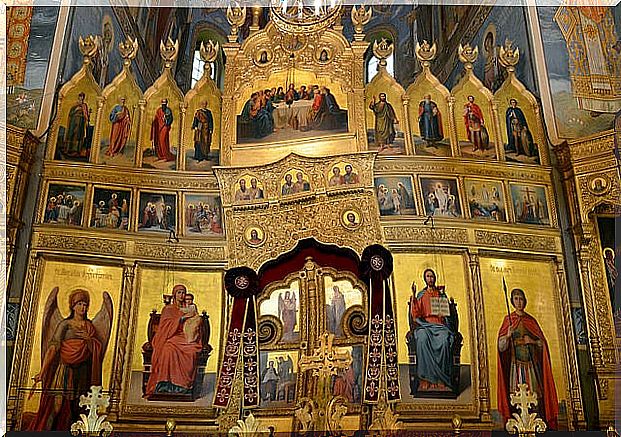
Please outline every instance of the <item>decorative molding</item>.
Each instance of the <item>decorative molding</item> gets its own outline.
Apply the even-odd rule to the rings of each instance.
[[[497,232],[482,230],[475,230],[475,241],[479,244],[483,245],[513,249],[522,249],[546,252],[553,252],[558,251],[557,238],[544,236],[539,236],[513,233]]]
[[[404,242],[412,241],[415,242],[422,242],[436,244],[468,244],[469,240],[467,230],[454,228],[436,228],[432,229],[427,227],[401,226],[385,226],[384,231],[387,241]]]
[[[124,255],[126,251],[126,243],[122,241],[113,240],[98,238],[90,238],[64,235],[50,234],[38,234],[36,240],[35,246],[39,249],[49,249],[55,251],[70,251],[84,253],[95,253],[113,255]]]
[[[185,260],[201,260],[205,262],[210,261],[221,261],[225,260],[225,251],[223,247],[196,247],[174,246],[154,243],[152,242],[137,242],[134,247],[134,255],[142,257],[160,259],[174,259],[178,261]]]

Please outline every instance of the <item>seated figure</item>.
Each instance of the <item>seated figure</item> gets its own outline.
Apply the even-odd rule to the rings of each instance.
[[[460,353],[463,339],[458,330],[458,317],[454,301],[448,299],[443,286],[436,286],[436,275],[432,269],[426,269],[423,275],[427,286],[417,294],[415,283],[412,284],[412,294],[409,304],[409,315],[410,329],[406,336],[409,358],[410,392],[414,397],[433,397],[454,398],[459,394],[460,366]]]
[[[196,344],[196,351],[193,367],[193,382],[190,389],[183,393],[178,391],[149,390],[148,382],[151,376],[158,369],[153,369],[154,347],[154,340],[163,316],[154,309],[150,314],[147,329],[147,342],[142,346],[143,364],[143,396],[149,400],[193,401],[201,397],[203,378],[208,360],[213,348],[209,343],[210,335],[209,317],[206,312],[197,315],[193,300],[188,299],[189,309],[185,305],[185,287],[182,298],[177,300],[183,300],[184,304],[180,306],[180,312],[185,322],[179,326],[177,331],[173,333],[174,339],[180,347],[189,348]],[[175,305],[175,299],[165,294],[164,299],[165,306],[163,312],[172,305]],[[188,293],[188,298],[193,296]],[[185,351],[177,351],[181,354]]]

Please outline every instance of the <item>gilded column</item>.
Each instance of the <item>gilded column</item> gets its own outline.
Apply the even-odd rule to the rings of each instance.
[[[142,165],[143,150],[145,146],[143,138],[144,134],[144,129],[147,129],[144,122],[145,121],[146,101],[145,99],[139,99],[139,116],[138,131],[136,144],[135,151],[135,157],[134,161],[136,167],[141,167]]]
[[[131,363],[126,363],[126,351],[128,339],[128,335],[129,323],[120,323],[117,333],[117,346],[114,357],[114,363],[112,367],[112,377],[110,389],[110,405],[109,416],[113,421],[118,418],[120,398],[122,383],[123,369],[127,366],[131,367]],[[126,321],[131,319],[132,298],[136,295],[134,288],[134,283],[136,268],[136,261],[132,264],[126,264],[123,268],[123,278],[121,298],[119,303],[120,319]]]
[[[478,386],[481,417],[482,421],[491,421],[490,406],[489,363],[488,365],[487,349],[485,345],[487,342],[483,298],[483,291],[480,267],[480,261],[478,251],[474,250],[468,252],[468,262],[470,273],[473,293],[473,297],[472,301],[474,306],[475,324],[475,334],[477,341],[477,363],[479,371],[479,388]]]
[[[93,163],[99,163],[99,152],[101,141],[101,137],[103,113],[103,107],[105,103],[105,98],[99,96],[97,99],[97,109],[95,125],[95,132],[93,136],[89,161]]]
[[[570,427],[575,427],[579,429],[585,429],[586,425],[582,403],[582,399],[578,366],[576,358],[575,341],[573,328],[573,324],[571,318],[571,308],[568,295],[564,265],[562,259],[554,259],[558,294],[557,299],[561,306],[561,314],[563,318],[563,324],[560,330],[560,347],[566,357],[568,362],[566,367],[567,377],[569,383],[567,397],[570,403],[569,416]]]
[[[404,116],[405,120],[401,121],[403,122],[405,139],[406,154],[411,155],[415,155],[414,146],[412,140],[412,133],[410,123],[410,99],[408,96],[404,96],[403,99]]]
[[[447,98],[447,100],[449,111],[449,134],[451,146],[452,156],[456,157],[461,156],[461,150],[459,146],[456,122],[455,107],[456,98],[452,95]]]
[[[185,170],[185,160],[184,139],[185,133],[184,135],[185,120],[187,109],[187,104],[181,101],[180,106],[180,124],[181,128],[179,134],[178,140],[177,157],[177,163],[176,168],[179,170]]]
[[[498,107],[495,100],[493,100],[491,105],[495,143],[496,149],[497,159],[501,161],[505,161],[505,153],[504,146],[500,129],[500,125],[498,111]]]

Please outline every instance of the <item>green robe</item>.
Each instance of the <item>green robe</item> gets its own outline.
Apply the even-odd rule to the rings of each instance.
[[[396,131],[394,125],[396,118],[396,114],[391,104],[387,102],[377,102],[371,104],[370,109],[375,113],[375,144],[379,146],[393,143],[396,135]]]

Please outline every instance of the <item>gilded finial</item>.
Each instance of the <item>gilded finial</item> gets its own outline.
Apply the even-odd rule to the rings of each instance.
[[[85,408],[88,413],[80,415],[80,420],[72,424],[70,430],[72,435],[96,435],[106,437],[112,433],[113,429],[112,425],[106,419],[105,411],[109,404],[110,396],[106,394],[102,393],[102,386],[91,386],[90,390],[87,396],[83,395],[80,396],[79,407]]]
[[[424,39],[422,44],[417,43],[415,50],[416,55],[424,69],[430,67],[430,62],[435,59],[436,55],[437,49],[435,42],[431,45]]]
[[[168,437],[172,437],[176,428],[177,425],[175,420],[171,418],[168,418],[165,425],[166,436]]]
[[[211,77],[211,65],[217,58],[220,48],[219,43],[210,40],[206,42],[208,43],[201,42],[199,49],[201,59],[204,63],[204,77]]]
[[[246,7],[241,7],[236,1],[234,6],[228,5],[226,14],[228,22],[231,26],[231,33],[228,37],[229,42],[233,43],[237,41],[237,37],[239,28],[245,22],[246,18]]]
[[[84,64],[90,64],[91,58],[95,56],[99,47],[97,40],[97,36],[89,35],[84,38],[80,35],[78,43],[79,45],[79,49],[84,58]]]
[[[462,417],[456,414],[452,417],[451,423],[455,434],[456,436],[460,433],[463,423]]]
[[[229,431],[229,436],[255,436],[264,435],[268,433],[268,428],[261,422],[263,421],[257,420],[251,412],[244,420],[237,420],[237,425],[233,426]]]
[[[387,64],[386,59],[393,53],[394,49],[394,45],[385,38],[381,38],[379,42],[375,39],[373,46],[373,53],[380,61],[379,63],[380,67],[386,67]]]
[[[535,433],[545,433],[547,426],[544,421],[538,416],[536,412],[529,413],[531,406],[538,406],[537,394],[530,391],[527,384],[519,384],[517,392],[510,394],[510,403],[518,409],[520,413],[513,413],[513,418],[508,420],[505,427],[508,432],[512,434],[518,433],[518,436],[535,435]]]
[[[519,48],[513,48],[513,42],[508,39],[505,42],[504,46],[501,46],[499,52],[499,60],[502,66],[504,66],[510,72],[515,72],[515,66],[518,64],[520,55]]]
[[[354,30],[356,35],[354,36],[356,40],[362,40],[363,36],[364,26],[369,23],[372,15],[372,8],[370,7],[367,9],[364,4],[358,7],[354,6],[352,7],[351,16],[352,22],[354,26]]]
[[[165,63],[165,68],[171,68],[173,63],[177,57],[179,46],[179,40],[174,41],[169,37],[165,43],[161,40],[160,47],[160,54]]]
[[[459,59],[464,65],[465,69],[473,69],[473,64],[476,60],[478,56],[478,46],[473,47],[469,44],[464,45],[460,44],[458,49]]]
[[[129,66],[134,58],[135,58],[138,51],[138,41],[136,37],[133,41],[128,37],[125,41],[121,41],[118,46],[120,54],[123,59],[123,66]]]

